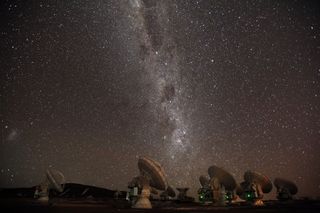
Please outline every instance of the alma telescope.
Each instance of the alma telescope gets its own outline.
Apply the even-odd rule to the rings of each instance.
[[[262,205],[264,204],[262,200],[263,197],[265,193],[269,193],[272,189],[272,183],[268,177],[264,175],[257,172],[250,171],[246,171],[244,175],[244,180],[245,181],[240,184],[242,190],[239,190],[239,194],[241,198],[247,201],[252,203],[257,206]]]
[[[213,200],[214,204],[221,205],[225,205],[226,201],[230,202],[235,198],[234,191],[236,188],[236,182],[232,175],[225,170],[219,167],[215,166],[211,166],[208,170],[208,173],[211,179],[210,182],[211,189],[213,190]]]
[[[203,203],[212,203],[212,195],[213,197],[212,191],[210,186],[210,182],[209,178],[203,175],[202,174],[199,178],[199,180],[201,187],[198,191],[199,199],[200,202]]]
[[[277,190],[277,199],[281,201],[293,200],[293,195],[294,195],[298,192],[298,188],[297,188],[296,184],[291,181],[281,178],[275,178],[274,183],[275,186]]]
[[[155,193],[159,190],[163,191],[170,197],[174,197],[175,193],[173,189],[168,185],[163,168],[159,163],[150,158],[146,157],[140,157],[138,161],[138,167],[140,172],[139,176],[134,178],[129,184],[129,188],[134,188],[134,194],[139,196],[137,200],[133,206],[133,208],[139,208],[148,209],[153,208],[149,199],[151,191]]]
[[[235,195],[234,191],[236,188],[236,182],[232,175],[225,170],[219,167],[215,166],[211,166],[208,170],[208,173],[210,177],[210,179],[204,176],[200,176],[199,180],[201,185],[201,187],[198,192],[199,194],[199,200],[204,203],[207,202],[211,202],[215,205],[220,205],[222,206],[226,204],[226,201],[230,202],[236,198]]]
[[[46,176],[45,179],[37,188],[34,195],[40,201],[42,201],[47,202],[49,199],[49,194],[50,190],[54,190],[60,192],[62,192],[64,188],[65,179],[63,175],[60,171],[52,169],[48,169],[46,172]]]

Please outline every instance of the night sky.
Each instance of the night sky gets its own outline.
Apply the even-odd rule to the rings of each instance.
[[[32,186],[42,182],[46,168],[60,169],[68,181],[99,186],[114,189],[125,190],[129,181],[138,174],[137,157],[147,155],[160,162],[166,171],[169,183],[174,187],[190,187],[190,195],[195,196],[199,185],[198,176],[207,174],[208,167],[212,165],[223,167],[232,173],[238,182],[242,181],[244,172],[249,169],[264,173],[272,179],[279,177],[287,178],[295,182],[299,188],[298,196],[320,196],[320,35],[320,4],[315,1],[230,1],[141,0],[79,1],[13,1],[8,0],[0,2],[1,88],[0,104],[1,128],[0,161],[0,187]]]

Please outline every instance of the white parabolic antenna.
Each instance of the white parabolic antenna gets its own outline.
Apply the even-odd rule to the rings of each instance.
[[[220,184],[224,186],[225,190],[229,191],[233,191],[236,187],[236,182],[232,175],[222,168],[216,166],[212,166],[208,168],[208,173],[211,179],[215,178],[218,179]]]
[[[274,183],[275,186],[277,190],[278,195],[278,199],[292,199],[292,195],[293,195],[297,194],[298,190],[298,189],[295,183],[286,179],[280,178],[275,178]]]
[[[63,175],[60,171],[51,169],[50,171],[49,169],[46,171],[46,175],[49,182],[49,189],[53,189],[59,192],[62,192],[64,188],[65,179]]]
[[[237,185],[235,180],[233,176],[228,172],[224,169],[216,166],[212,166],[208,168],[208,173],[210,177],[210,181],[209,184],[213,194],[212,195],[214,205],[220,205],[224,206],[226,203],[226,198],[225,198],[227,194],[230,195],[227,202],[231,202],[232,199],[234,199],[234,189],[235,191]]]
[[[242,189],[238,191],[240,195],[241,198],[248,201],[253,202],[253,205],[257,206],[264,205],[263,200],[262,200],[265,193],[269,193],[272,190],[273,186],[271,180],[266,176],[257,172],[251,171],[250,170],[244,173],[244,181],[240,185]]]
[[[167,191],[170,197],[170,195],[176,196],[174,190],[170,187],[168,185],[163,168],[162,167],[159,163],[150,158],[146,157],[140,157],[138,161],[138,166],[140,173],[139,179],[140,181],[139,185],[142,187],[141,193],[139,196],[137,201],[133,207],[136,208],[152,208],[152,206],[149,199],[151,188],[151,187],[156,189],[158,190]]]
[[[271,180],[266,176],[257,172],[255,172],[248,170],[250,171],[245,172],[244,177],[245,182],[249,183],[253,183],[258,185],[260,186],[263,193],[269,193],[272,189],[273,188]]]
[[[165,174],[163,169],[159,163],[155,161],[150,158],[144,157],[140,157],[138,161],[138,167],[140,171],[140,175],[147,178],[149,181],[150,186],[155,188],[159,190],[166,190],[167,186],[168,186],[165,178]]]
[[[49,192],[50,190],[54,190],[60,192],[62,192],[64,188],[65,179],[63,174],[59,171],[54,169],[48,169],[46,172],[46,176],[44,181],[40,184],[40,186],[38,190],[36,190],[35,195],[36,196],[38,197],[40,201],[48,201],[49,197]]]

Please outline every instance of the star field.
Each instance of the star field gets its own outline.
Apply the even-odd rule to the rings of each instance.
[[[147,155],[160,162],[165,170],[170,184],[174,187],[190,187],[190,194],[194,196],[200,186],[198,179],[200,175],[206,175],[208,167],[212,165],[223,167],[233,174],[238,182],[242,181],[244,172],[249,169],[264,173],[272,179],[279,177],[287,178],[295,182],[299,189],[298,196],[320,196],[320,122],[319,110],[320,44],[320,26],[319,22],[320,6],[316,1],[214,1],[145,0],[96,1],[59,1],[49,2],[2,1],[1,6],[1,89],[0,104],[1,108],[0,187],[32,186],[40,183],[47,168],[52,167],[61,171],[68,181],[124,190],[131,179],[138,174],[137,162],[138,156]],[[276,195],[274,189],[270,196]]]

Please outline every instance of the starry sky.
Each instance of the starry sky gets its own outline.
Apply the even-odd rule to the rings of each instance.
[[[32,186],[42,182],[46,168],[54,168],[62,171],[68,181],[116,189],[125,190],[129,181],[138,174],[137,161],[139,156],[147,155],[160,162],[166,171],[168,182],[174,187],[190,187],[190,195],[195,196],[199,185],[198,176],[207,174],[207,168],[212,165],[223,167],[233,175],[238,182],[242,181],[244,172],[249,169],[263,173],[271,178],[282,177],[294,181],[299,187],[299,196],[320,196],[320,119],[319,108],[320,84],[320,4],[316,1],[244,1],[138,0],[50,1],[28,1],[6,0],[0,2],[1,88],[0,99],[1,133],[0,156],[0,187]],[[274,189],[270,196],[276,195]]]

